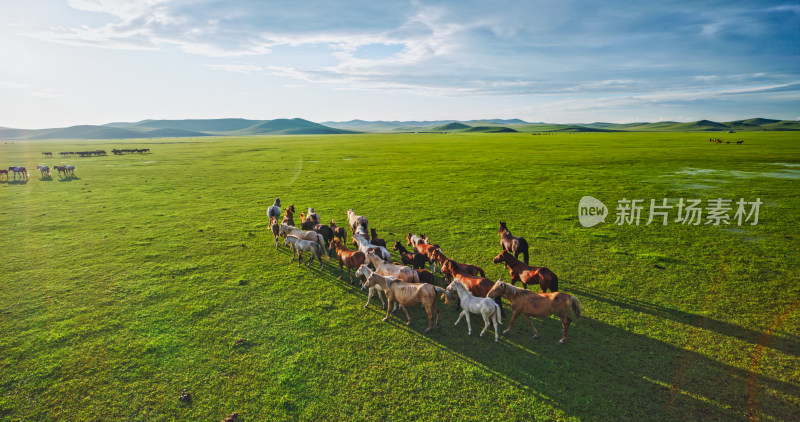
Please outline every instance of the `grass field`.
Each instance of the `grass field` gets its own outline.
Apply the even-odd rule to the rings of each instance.
[[[28,183],[0,183],[0,236],[3,240],[0,291],[0,420],[220,420],[235,410],[242,420],[800,420],[800,268],[798,261],[800,134],[784,132],[735,134],[744,145],[711,145],[706,134],[654,133],[533,135],[527,134],[425,134],[302,136],[105,141],[17,141],[0,144],[0,166],[23,165],[32,171]],[[366,216],[382,238],[398,241],[410,232],[425,233],[450,257],[482,266],[492,280],[509,274],[490,260],[500,251],[496,230],[499,219],[531,244],[531,264],[550,267],[559,277],[561,290],[579,297],[584,314],[570,329],[568,343],[559,346],[560,325],[555,317],[535,320],[541,338],[534,340],[523,319],[496,345],[492,335],[477,337],[480,316],[472,316],[474,336],[467,337],[465,323],[452,327],[458,313],[442,303],[442,328],[424,336],[425,311],[411,308],[412,326],[397,314],[386,324],[377,301],[364,310],[366,293],[340,280],[332,262],[323,270],[298,268],[285,248],[275,251],[264,215],[276,196],[300,210],[313,206],[323,219],[346,223],[346,208]],[[618,199],[676,200],[680,198],[762,200],[758,225],[646,225],[647,209],[639,226],[613,224]],[[41,180],[35,168],[43,152],[116,148],[151,148],[151,154],[66,159],[77,166],[74,179]],[[606,223],[586,229],[578,221],[578,201],[587,194],[602,200],[610,210]],[[177,400],[183,388],[193,394],[191,404]],[[43,160],[52,166],[63,159]]]

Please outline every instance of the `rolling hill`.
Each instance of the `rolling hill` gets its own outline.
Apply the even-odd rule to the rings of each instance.
[[[479,132],[483,133],[544,132],[704,132],[752,131],[800,131],[800,121],[757,118],[724,122],[705,120],[686,122],[665,121],[652,123],[644,122],[622,124],[603,122],[580,124],[562,124],[530,123],[517,119],[495,119],[460,121],[374,121],[354,120],[321,124],[298,118],[289,119],[257,120],[234,118],[218,119],[150,120],[135,122],[116,122],[103,125],[80,125],[63,128],[37,129],[23,129],[0,127],[0,139],[14,140],[69,139],[114,139],[215,136],[280,135],[340,134],[371,132],[393,133],[408,132]]]

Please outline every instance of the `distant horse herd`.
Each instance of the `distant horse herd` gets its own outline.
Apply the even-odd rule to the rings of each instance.
[[[12,166],[7,169],[0,169],[0,180],[5,179],[7,182],[13,175],[13,180],[17,181],[18,176],[20,181],[25,181],[29,180],[29,174],[26,167],[18,166]],[[79,151],[59,152],[60,157],[69,157],[76,156],[80,157],[107,156],[106,150],[95,150],[93,151]],[[75,165],[55,165],[52,170],[56,170],[59,177],[75,177]],[[149,148],[143,149],[112,149],[112,154],[119,155],[129,153],[135,153],[142,154],[151,152]],[[38,165],[37,168],[40,172],[43,179],[51,176],[51,170],[49,166],[43,165]],[[44,157],[53,157],[53,152],[41,152]]]
[[[731,144],[732,141],[726,141],[722,139],[718,138],[709,138],[709,142],[711,143],[720,144],[724,143],[727,144]],[[744,141],[745,140],[734,141],[736,145],[742,145]]]
[[[498,325],[502,323],[503,308],[501,298],[505,297],[510,303],[512,314],[508,327],[502,334],[508,334],[517,318],[524,314],[532,330],[534,338],[538,338],[538,333],[530,318],[557,315],[561,321],[562,333],[559,343],[565,343],[571,322],[570,313],[579,319],[582,307],[576,297],[558,291],[558,277],[548,268],[528,265],[528,245],[524,238],[513,236],[504,221],[500,221],[498,231],[502,251],[492,260],[496,264],[505,263],[511,276],[510,284],[497,279],[496,283],[487,278],[481,267],[456,261],[446,256],[439,245],[431,243],[425,234],[408,233],[405,240],[412,249],[408,251],[399,240],[394,242],[393,250],[398,252],[402,263],[393,261],[385,240],[378,238],[375,228],[368,229],[368,219],[348,208],[347,215],[352,244],[358,249],[352,251],[346,247],[347,231],[330,219],[330,225],[321,224],[321,217],[310,207],[307,214],[301,213],[300,228],[295,226],[293,204],[284,210],[281,219],[281,201],[277,198],[267,211],[275,247],[279,248],[280,239],[292,250],[292,262],[296,259],[301,266],[303,253],[310,254],[306,267],[316,259],[320,264],[320,270],[324,268],[323,260],[330,261],[330,252],[337,258],[341,280],[347,267],[350,284],[354,283],[350,270],[354,269],[362,290],[368,290],[367,301],[364,307],[368,306],[373,295],[377,295],[387,315],[382,320],[386,322],[398,306],[404,311],[409,326],[412,322],[406,307],[419,305],[425,309],[429,322],[425,332],[439,326],[439,311],[436,298],[441,297],[448,303],[455,300],[461,312],[455,324],[465,317],[471,335],[470,313],[479,314],[484,318],[482,337],[492,324],[495,332],[495,342],[499,341]],[[447,284],[446,288],[434,285],[437,264]],[[539,284],[541,293],[528,290],[528,285]],[[522,283],[523,289],[513,285],[518,281]],[[430,271],[424,267],[430,263]]]

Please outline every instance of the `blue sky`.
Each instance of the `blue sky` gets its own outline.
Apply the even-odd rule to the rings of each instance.
[[[0,127],[35,128],[154,119],[242,117],[256,119],[299,117],[319,122],[330,120],[420,120],[510,118],[558,123],[715,120],[724,121],[755,117],[800,120],[800,1],[668,1],[637,2],[613,0],[380,1],[118,0],[21,0],[0,2]]]

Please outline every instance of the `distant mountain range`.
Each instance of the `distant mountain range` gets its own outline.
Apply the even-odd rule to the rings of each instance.
[[[679,122],[636,123],[624,124],[598,122],[586,124],[560,124],[532,123],[517,119],[497,119],[458,121],[449,120],[439,121],[368,121],[358,120],[316,123],[298,118],[290,119],[256,120],[230,118],[226,119],[146,120],[135,122],[118,122],[101,125],[83,125],[60,128],[28,130],[0,127],[0,139],[38,140],[43,139],[118,139],[223,136],[339,134],[374,132],[390,133],[411,132],[477,132],[488,133],[519,132],[703,132],[736,131],[800,131],[800,121],[778,120],[759,118],[720,123],[707,120],[683,123]]]

